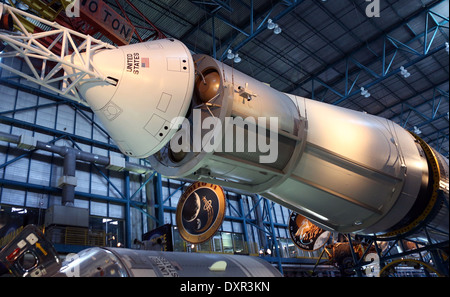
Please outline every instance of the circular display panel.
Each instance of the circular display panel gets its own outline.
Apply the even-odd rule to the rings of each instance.
[[[223,221],[225,213],[225,196],[222,187],[213,184],[202,182],[194,182],[183,194],[178,202],[176,214],[176,220],[180,235],[184,240],[190,243],[197,244],[206,241],[213,236],[220,227]]]
[[[289,231],[292,241],[301,249],[307,251],[314,251],[324,246],[327,242],[331,235],[331,231],[326,231],[322,229],[315,225],[306,218],[298,213],[292,212],[290,216],[289,225]]]

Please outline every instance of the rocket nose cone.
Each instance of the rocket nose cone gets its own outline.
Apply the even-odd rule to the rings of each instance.
[[[76,85],[80,95],[85,99],[107,131],[123,153],[129,156],[143,158],[155,153],[171,140],[186,113],[190,105],[194,87],[195,71],[193,59],[189,51],[181,42],[171,39],[166,39],[124,46],[114,49],[100,51],[92,53],[88,64],[86,54],[74,54],[65,58],[69,65],[63,66],[66,73]],[[86,69],[92,73],[99,73],[102,80],[86,75],[81,79],[82,72]]]
[[[69,76],[72,83],[76,83],[76,87],[81,96],[86,100],[89,105],[94,111],[102,108],[110,101],[117,89],[124,70],[124,61],[122,49],[102,50],[91,54],[89,62],[86,53],[74,54],[64,57],[68,65],[63,65],[64,72]],[[96,73],[96,76],[85,73]],[[101,77],[106,78],[106,81],[100,78]]]

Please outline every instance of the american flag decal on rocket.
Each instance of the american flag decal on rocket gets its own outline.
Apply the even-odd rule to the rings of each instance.
[[[148,68],[149,66],[149,58],[142,58],[141,61],[141,67],[144,68]]]

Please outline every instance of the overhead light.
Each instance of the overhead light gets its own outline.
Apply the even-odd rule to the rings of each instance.
[[[270,30],[274,30],[274,34],[280,34],[282,31],[279,25],[275,23],[274,23],[272,19],[268,19],[267,24],[267,28]]]
[[[227,55],[227,59],[234,59],[235,55],[232,51],[233,50],[229,49]]]
[[[267,28],[270,30],[274,29],[276,24],[274,23],[272,19],[268,19]]]
[[[420,129],[415,126],[412,128],[414,129],[414,133],[418,135],[420,135],[422,133]]]
[[[370,97],[372,95],[367,91],[369,90],[367,90],[363,87],[361,87],[361,96],[364,96],[366,98]]]
[[[238,53],[237,52],[234,56],[234,63],[240,63],[241,62],[241,58],[240,58]]]
[[[401,72],[401,75],[405,76],[404,77],[404,78],[408,78],[411,74],[403,67],[405,66],[401,66],[400,68]]]
[[[274,30],[274,34],[280,34],[282,30],[281,29],[278,24],[276,24]]]
[[[238,53],[233,53],[231,49],[229,49],[227,55],[227,59],[232,60],[233,58],[234,63],[240,63],[242,59],[240,58]]]

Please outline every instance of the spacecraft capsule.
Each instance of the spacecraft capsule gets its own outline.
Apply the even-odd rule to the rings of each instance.
[[[156,41],[123,46],[116,49],[98,51],[93,53],[91,59],[91,66],[99,70],[107,79],[106,81],[83,80],[78,83],[77,88],[79,92],[95,113],[123,153],[133,157],[145,157],[156,152],[171,139],[180,123],[171,120],[185,115],[190,104],[194,85],[194,65],[192,57],[188,49],[179,41],[172,39],[165,39]],[[86,53],[80,55],[74,54],[66,57],[66,60],[74,64],[86,65]],[[65,64],[64,69],[68,75],[77,73],[77,69]]]

